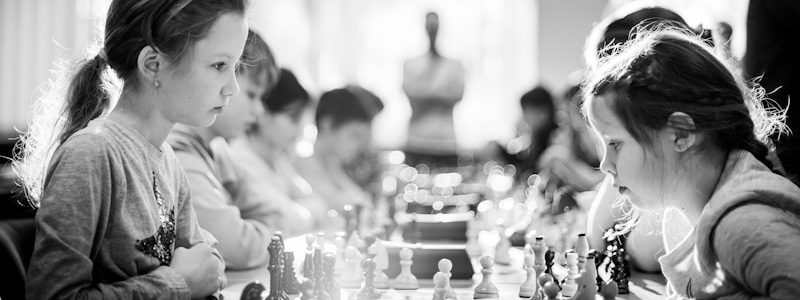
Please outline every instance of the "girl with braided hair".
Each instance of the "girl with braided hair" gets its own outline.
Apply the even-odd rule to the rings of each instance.
[[[800,260],[792,259],[800,250],[800,189],[787,179],[771,170],[772,164],[766,157],[771,144],[767,137],[774,132],[786,130],[782,120],[784,112],[762,106],[763,90],[753,83],[748,85],[705,43],[693,34],[673,28],[640,29],[633,39],[600,61],[590,72],[584,86],[583,112],[604,147],[600,169],[613,178],[613,186],[636,207],[651,210],[672,210],[682,214],[694,227],[686,236],[669,236],[669,222],[663,223],[666,254],[658,260],[668,281],[668,296],[675,298],[721,298],[742,299],[756,297],[787,299],[800,295]]]

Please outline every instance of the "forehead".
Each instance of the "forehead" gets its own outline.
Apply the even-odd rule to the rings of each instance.
[[[216,58],[231,59],[238,59],[242,52],[246,40],[248,27],[246,20],[243,16],[235,13],[227,13],[220,16],[216,22],[212,26],[205,37],[197,41],[194,46],[194,53],[197,58],[204,59]]]
[[[611,110],[610,103],[612,100],[613,95],[606,93],[607,94],[593,96],[587,104],[588,106],[588,119],[592,127],[602,135],[619,135],[627,133],[623,125],[615,113]]]

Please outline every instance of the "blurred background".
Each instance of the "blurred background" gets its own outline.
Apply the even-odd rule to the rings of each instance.
[[[302,84],[314,95],[345,84],[358,84],[376,93],[384,102],[385,108],[375,120],[372,133],[376,146],[385,149],[397,149],[404,145],[411,109],[401,87],[403,62],[428,50],[423,18],[428,11],[437,11],[440,17],[439,49],[443,55],[462,61],[466,71],[464,98],[454,109],[455,135],[462,149],[479,149],[489,141],[513,138],[515,123],[521,114],[518,99],[526,91],[540,84],[559,94],[566,88],[568,75],[582,66],[583,42],[592,26],[615,9],[630,1],[575,0],[253,0],[249,16],[251,26],[264,37],[273,49],[280,64],[294,70]],[[0,141],[3,156],[9,156],[14,137],[26,129],[31,113],[31,106],[51,77],[51,70],[60,59],[70,60],[82,55],[102,37],[102,26],[110,0],[1,0],[0,5]],[[732,47],[734,55],[741,57],[746,40],[744,27],[748,0],[674,0],[652,2],[675,10],[695,25],[727,22],[733,28]]]

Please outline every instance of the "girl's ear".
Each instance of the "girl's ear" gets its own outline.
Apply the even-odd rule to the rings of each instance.
[[[672,147],[678,152],[685,152],[693,146],[697,144],[698,140],[695,131],[696,128],[693,119],[685,113],[681,112],[673,112],[668,118],[667,123],[671,131],[670,142]]]
[[[158,81],[158,77],[157,79],[158,72],[162,70],[163,66],[163,56],[157,50],[152,47],[148,45],[143,48],[139,53],[137,61],[137,69],[140,75],[146,79],[146,81],[153,82],[154,86]]]

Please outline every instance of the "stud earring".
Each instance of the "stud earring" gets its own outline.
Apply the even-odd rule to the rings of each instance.
[[[160,87],[160,83],[155,76],[153,79],[153,86],[157,88]]]

